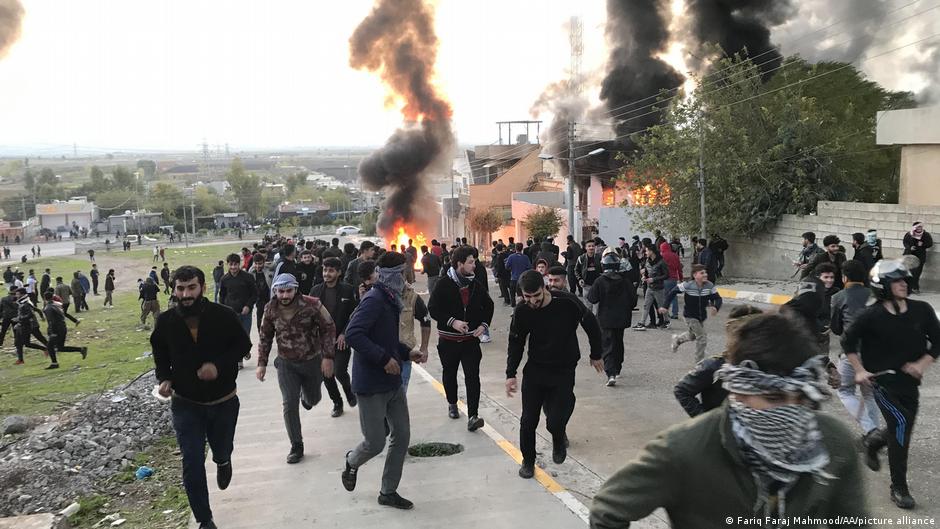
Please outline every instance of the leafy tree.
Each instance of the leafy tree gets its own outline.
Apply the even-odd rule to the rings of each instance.
[[[183,216],[177,212],[184,206],[184,197],[181,191],[174,185],[168,182],[156,182],[151,189],[148,198],[147,208],[152,211],[157,212],[162,212],[166,221],[174,224],[178,218]]]
[[[293,195],[296,190],[301,187],[306,185],[306,179],[309,173],[305,171],[301,171],[293,175],[289,175],[285,180],[285,186],[287,191],[289,195]]]
[[[814,211],[819,200],[870,201],[895,201],[898,148],[879,148],[875,146],[876,110],[900,108],[914,104],[910,94],[888,92],[868,80],[851,65],[835,63],[811,65],[798,58],[789,58],[771,81],[765,84],[752,61],[738,57],[718,61],[690,99],[669,104],[663,122],[638,139],[639,152],[629,163],[622,176],[634,193],[653,194],[667,198],[634,211],[640,226],[647,229],[659,228],[674,233],[691,234],[699,232],[699,160],[704,165],[707,231],[711,233],[736,233],[751,235],[770,226],[784,213],[808,214]]]
[[[529,213],[522,222],[530,237],[543,238],[556,235],[561,227],[562,219],[556,209],[539,206],[536,210]]]
[[[376,229],[378,218],[378,212],[374,210],[364,213],[360,220],[360,225],[362,230],[362,234],[366,236],[376,236]]]
[[[231,206],[210,188],[204,187],[197,187],[194,193],[193,200],[195,204],[196,212],[197,216],[206,216],[218,213],[228,212],[232,211]]]
[[[476,232],[485,234],[487,241],[493,232],[497,231],[503,226],[504,222],[503,214],[497,209],[489,208],[487,209],[474,211],[471,215],[469,220],[471,229]]]
[[[114,186],[119,189],[137,190],[137,183],[135,175],[128,169],[122,166],[116,166],[112,172],[112,178]]]
[[[141,171],[144,178],[148,179],[152,179],[155,175],[157,166],[155,161],[151,160],[138,160],[136,164],[137,169]]]
[[[33,172],[30,168],[26,168],[24,175],[24,187],[27,192],[31,194],[35,192],[35,188],[36,184],[35,176]]]
[[[256,174],[246,174],[242,161],[236,157],[232,162],[230,169],[226,176],[231,188],[231,191],[234,196],[240,210],[245,212],[250,218],[255,219],[261,210],[262,200],[261,202],[262,191],[260,179]]]
[[[100,215],[103,218],[111,215],[122,214],[128,210],[136,210],[136,204],[137,196],[131,189],[111,189],[100,192],[96,195],[95,200],[96,205],[99,209]]]
[[[100,193],[106,191],[111,185],[111,183],[104,173],[102,169],[96,165],[93,165],[90,170],[90,180],[87,188],[94,193]]]
[[[18,196],[11,196],[7,195],[0,198],[0,207],[3,213],[2,218],[5,220],[25,220],[23,217],[23,210],[25,205],[27,218],[35,215],[35,208],[30,197],[24,195]]]
[[[37,185],[43,185],[56,186],[58,182],[54,171],[49,167],[45,167],[41,170]]]

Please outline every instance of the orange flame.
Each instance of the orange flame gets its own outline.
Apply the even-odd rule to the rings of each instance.
[[[396,245],[396,251],[403,253],[405,249],[409,246],[408,242],[412,239],[412,245],[418,249],[422,246],[428,245],[428,241],[422,232],[413,226],[400,222],[395,224],[392,233],[386,237],[387,243]],[[413,265],[415,269],[420,269],[420,253],[418,258]]]

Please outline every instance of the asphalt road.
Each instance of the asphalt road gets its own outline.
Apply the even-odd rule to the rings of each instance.
[[[597,488],[607,477],[637,455],[638,451],[659,432],[687,417],[673,396],[673,386],[694,364],[694,343],[684,344],[675,355],[670,350],[670,337],[675,332],[683,332],[686,327],[681,319],[672,321],[672,330],[625,331],[625,361],[622,375],[616,387],[605,387],[606,377],[595,372],[587,362],[588,343],[583,333],[579,331],[582,360],[577,373],[576,386],[577,406],[567,431],[571,442],[569,462],[559,466],[552,463],[542,464],[560,483],[579,495],[587,505]],[[909,478],[912,492],[919,505],[915,516],[931,516],[940,521],[940,460],[937,440],[940,429],[940,388],[933,379],[940,373],[940,366],[934,366],[932,375],[921,388],[921,407],[910,453]],[[512,309],[503,306],[491,280],[491,294],[496,300],[496,312],[491,330],[493,342],[483,345],[484,356],[481,374],[484,395],[481,414],[508,439],[518,443],[518,418],[522,408],[519,396],[508,398],[504,389],[508,328]],[[896,508],[888,498],[889,479],[885,455],[882,472],[865,471],[872,514],[896,517],[906,513]],[[708,343],[707,354],[721,354],[726,344],[724,332],[727,315],[737,302],[727,302],[717,316],[707,320]],[[823,409],[843,420],[861,434],[835,394]],[[427,369],[440,378],[440,366],[435,354],[436,337],[432,335],[430,360]],[[550,452],[543,421],[540,432],[546,457]],[[419,275],[418,291],[426,290]],[[833,357],[837,355],[837,343],[833,340]],[[773,311],[776,307],[764,304],[763,309]],[[640,312],[634,312],[634,324]],[[447,414],[442,405],[441,415]],[[461,380],[461,399],[464,394]]]

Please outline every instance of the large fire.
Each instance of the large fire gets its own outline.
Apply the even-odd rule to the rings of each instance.
[[[394,225],[392,233],[386,236],[386,243],[390,245],[394,244],[396,247],[396,251],[402,252],[409,247],[409,240],[411,240],[413,246],[419,249],[422,246],[429,245],[428,241],[422,232],[414,226],[399,222]],[[420,253],[419,259],[414,262],[414,269],[420,268]]]

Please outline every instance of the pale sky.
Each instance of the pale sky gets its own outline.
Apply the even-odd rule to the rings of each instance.
[[[224,2],[196,0],[22,0],[26,11],[22,37],[0,64],[0,145],[77,145],[92,148],[195,148],[205,137],[211,145],[228,143],[235,148],[382,144],[401,121],[397,112],[384,109],[385,90],[375,75],[351,69],[348,64],[348,38],[373,5],[371,1],[228,0]],[[437,9],[437,30],[441,44],[438,62],[438,82],[454,106],[455,128],[460,142],[491,143],[497,139],[496,121],[529,119],[529,107],[548,83],[564,78],[570,61],[568,38],[564,26],[573,13],[585,16],[585,67],[598,67],[603,63],[603,3],[572,0],[440,0]]]
[[[385,89],[376,75],[351,69],[348,64],[348,38],[372,7],[372,0],[215,0],[22,0],[26,11],[22,38],[0,62],[0,147],[64,148],[77,143],[80,149],[196,149],[204,137],[211,146],[228,144],[234,149],[380,145],[400,125],[399,112],[384,108]],[[438,0],[436,22],[440,44],[437,82],[453,106],[456,135],[461,143],[486,144],[497,141],[496,121],[531,119],[529,109],[548,84],[567,78],[570,61],[567,25],[572,14],[584,18],[584,94],[595,102],[607,52],[604,36],[605,0]],[[918,90],[938,84],[928,80],[937,75],[938,43],[934,41],[861,64],[874,80],[894,89]],[[813,56],[812,48],[825,48],[824,34],[806,38],[806,32],[852,12],[854,0],[800,0],[800,14],[773,34],[786,52]],[[940,31],[940,10],[923,1],[872,25],[875,35],[871,55]],[[828,32],[835,43],[844,38],[838,25]],[[910,4],[909,0],[887,0],[890,8]]]

